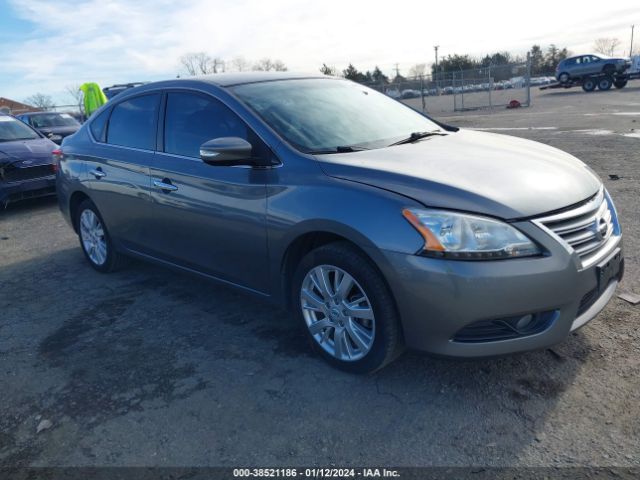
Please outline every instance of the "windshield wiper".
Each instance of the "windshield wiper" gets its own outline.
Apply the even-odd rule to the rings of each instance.
[[[314,150],[306,153],[313,154],[327,154],[344,153],[348,153],[361,151],[370,150],[368,148],[356,146],[338,146],[333,149]]]
[[[412,132],[409,137],[393,143],[388,146],[392,146],[399,145],[403,144],[412,143],[428,137],[435,136],[444,136],[448,134],[440,131],[423,131],[421,132]]]

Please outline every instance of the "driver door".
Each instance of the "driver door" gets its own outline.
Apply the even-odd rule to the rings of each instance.
[[[205,94],[183,91],[168,91],[165,96],[161,141],[150,171],[154,228],[150,239],[152,254],[160,259],[262,292],[267,292],[268,269],[266,223],[266,186],[264,169],[234,166],[212,166],[200,160],[200,145],[213,138],[226,137],[240,137],[250,142],[255,150],[268,149],[236,114],[214,97]]]

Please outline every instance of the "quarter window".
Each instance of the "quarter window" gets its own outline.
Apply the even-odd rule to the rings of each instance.
[[[106,134],[106,125],[109,115],[110,109],[104,110],[94,118],[91,121],[90,128],[93,135],[96,140],[100,142],[105,142]]]
[[[155,150],[157,117],[157,113],[160,95],[158,94],[152,94],[136,97],[122,102],[113,107],[108,126],[107,133],[107,143],[112,144],[148,150]]]

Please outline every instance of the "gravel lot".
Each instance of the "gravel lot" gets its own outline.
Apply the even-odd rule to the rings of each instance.
[[[615,298],[598,318],[553,349],[483,361],[451,361],[410,353],[371,377],[338,373],[310,354],[297,327],[288,315],[253,297],[206,281],[137,262],[120,272],[106,276],[94,272],[83,259],[76,237],[58,212],[55,201],[47,200],[14,205],[0,215],[0,464],[7,466],[30,465],[188,466],[377,465],[411,466],[434,465],[565,465],[640,466],[640,308]],[[617,205],[624,229],[627,269],[621,289],[640,293],[640,153],[640,87],[585,95],[581,90],[535,93],[531,109],[469,113],[440,119],[465,127],[490,129],[547,143],[575,154],[602,176]]]

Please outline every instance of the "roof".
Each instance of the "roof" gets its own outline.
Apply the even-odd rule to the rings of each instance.
[[[227,87],[242,84],[281,80],[308,78],[332,78],[321,74],[311,73],[277,72],[253,71],[251,72],[244,72],[224,73],[191,77],[185,77],[184,79],[204,81],[210,83],[223,87]]]
[[[8,107],[12,111],[16,113],[20,112],[33,111],[40,111],[41,109],[24,103],[2,97],[0,97],[0,107]]]
[[[571,59],[586,56],[594,56],[598,57],[602,59],[611,59],[614,57],[600,53],[589,52],[577,55],[572,55],[572,56],[565,58],[567,59]]]

